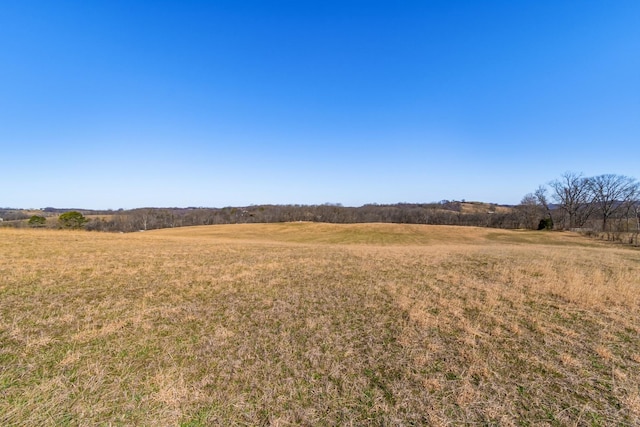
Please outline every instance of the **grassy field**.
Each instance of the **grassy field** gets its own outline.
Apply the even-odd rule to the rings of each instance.
[[[438,226],[375,224],[345,225],[294,223],[197,227],[128,234],[109,234],[67,231],[0,229],[0,425],[275,425],[543,425],[576,426],[640,425],[640,251],[586,239],[571,233],[549,233]]]

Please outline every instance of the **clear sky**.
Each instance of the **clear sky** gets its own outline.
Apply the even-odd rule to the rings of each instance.
[[[515,204],[528,192],[570,170],[591,176],[610,172],[640,178],[640,0],[425,1],[232,0],[226,1],[64,1],[9,0],[0,2],[0,207],[40,208],[45,206],[108,209],[146,207],[340,203],[354,207],[367,203],[424,202],[459,199]]]

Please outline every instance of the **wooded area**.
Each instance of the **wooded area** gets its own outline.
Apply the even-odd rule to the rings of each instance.
[[[560,177],[524,196],[520,204],[515,206],[492,204],[488,203],[445,200],[433,203],[370,204],[359,207],[346,207],[339,204],[305,205],[256,205],[241,207],[207,208],[203,207],[173,208],[146,208],[112,211],[46,208],[35,213],[31,211],[0,209],[0,217],[4,226],[69,228],[69,222],[58,216],[73,211],[86,216],[86,222],[73,222],[89,231],[128,232],[188,226],[243,223],[266,223],[302,221],[336,223],[397,223],[474,226],[515,229],[541,229],[576,230],[588,233],[606,233],[606,238],[614,240],[619,238],[618,233],[631,233],[630,242],[637,244],[640,227],[640,186],[635,178],[611,174],[589,177],[573,172],[566,172]]]
[[[100,211],[76,209],[88,218],[85,229],[97,231],[126,232],[187,226],[244,223],[265,223],[302,221],[336,223],[365,223],[369,222],[449,225],[470,225],[500,228],[519,228],[519,212],[512,207],[476,202],[444,201],[436,203],[420,204],[403,203],[390,205],[371,204],[359,207],[347,207],[337,204],[309,205],[257,205],[242,207],[208,208],[200,207],[178,208],[144,208],[129,210],[109,211]],[[57,215],[71,211],[70,209],[45,208],[39,215],[49,216],[45,226],[58,228]],[[30,215],[24,213],[6,212],[13,221],[5,221],[5,225],[27,226]]]
[[[565,230],[575,230],[592,233],[609,233],[634,232],[636,244],[638,232],[640,228],[640,183],[634,178],[621,175],[607,174],[587,178],[580,173],[566,172],[559,178],[552,181],[546,186],[541,186],[533,193],[526,194],[518,208],[525,212],[531,229],[535,219],[541,217],[550,228]]]

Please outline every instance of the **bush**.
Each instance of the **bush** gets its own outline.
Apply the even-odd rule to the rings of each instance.
[[[78,229],[83,227],[88,220],[79,212],[75,211],[71,211],[63,214],[59,216],[59,221],[61,228]]]
[[[543,218],[545,219],[541,219],[538,225],[538,230],[549,230],[553,229],[553,222],[551,218]]]
[[[46,218],[42,216],[34,215],[32,216],[31,216],[28,222],[28,226],[35,228],[40,227],[44,227],[46,224]]]

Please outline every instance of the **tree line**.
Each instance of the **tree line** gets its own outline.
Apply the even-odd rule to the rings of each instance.
[[[373,222],[392,223],[478,226],[500,228],[518,228],[521,221],[514,207],[487,203],[445,200],[438,202],[426,203],[370,204],[359,207],[346,207],[339,204],[305,205],[254,205],[243,207],[206,208],[200,207],[178,208],[143,208],[117,211],[73,210],[50,208],[43,209],[41,214],[29,216],[12,214],[21,220],[5,221],[4,225],[11,226],[61,228],[83,228],[91,231],[128,232],[188,226],[226,224],[290,222],[300,221],[338,223],[369,223]],[[69,221],[69,212],[75,212],[84,216],[85,221],[80,220],[74,213],[74,221]]]
[[[147,208],[118,212],[112,215],[89,221],[84,228],[89,230],[110,231],[121,231],[125,232],[186,226],[228,224],[289,222],[301,221],[335,223],[369,223],[373,222],[392,223],[451,225],[471,225],[506,228],[513,228],[517,220],[512,213],[500,213],[488,210],[480,213],[465,213],[463,207],[464,203],[455,201],[443,201],[438,203],[420,204],[407,203],[384,205],[370,204],[359,207],[347,207],[337,204],[309,205],[264,205],[241,207],[209,208]]]
[[[526,228],[536,228],[547,228],[582,231],[588,234],[600,234],[611,240],[618,240],[622,233],[631,233],[629,238],[637,244],[640,227],[640,184],[635,178],[622,175],[606,174],[590,177],[574,172],[565,172],[559,178],[539,187],[532,193],[525,195],[518,207],[526,219]]]
[[[364,223],[371,222],[474,226],[516,229],[576,230],[588,233],[606,233],[607,238],[618,238],[623,232],[631,235],[637,245],[640,226],[640,185],[636,179],[622,175],[608,174],[585,178],[582,173],[566,172],[558,178],[538,187],[534,192],[526,194],[518,205],[512,206],[450,200],[428,203],[369,204],[359,207],[346,207],[339,204],[305,205],[255,205],[243,207],[208,208],[197,207],[181,208],[146,208],[112,211],[77,210],[45,208],[42,215],[29,216],[18,210],[0,211],[6,217],[3,225],[62,228],[82,228],[93,231],[128,232],[188,226],[245,223],[265,223],[303,221],[337,223]]]

